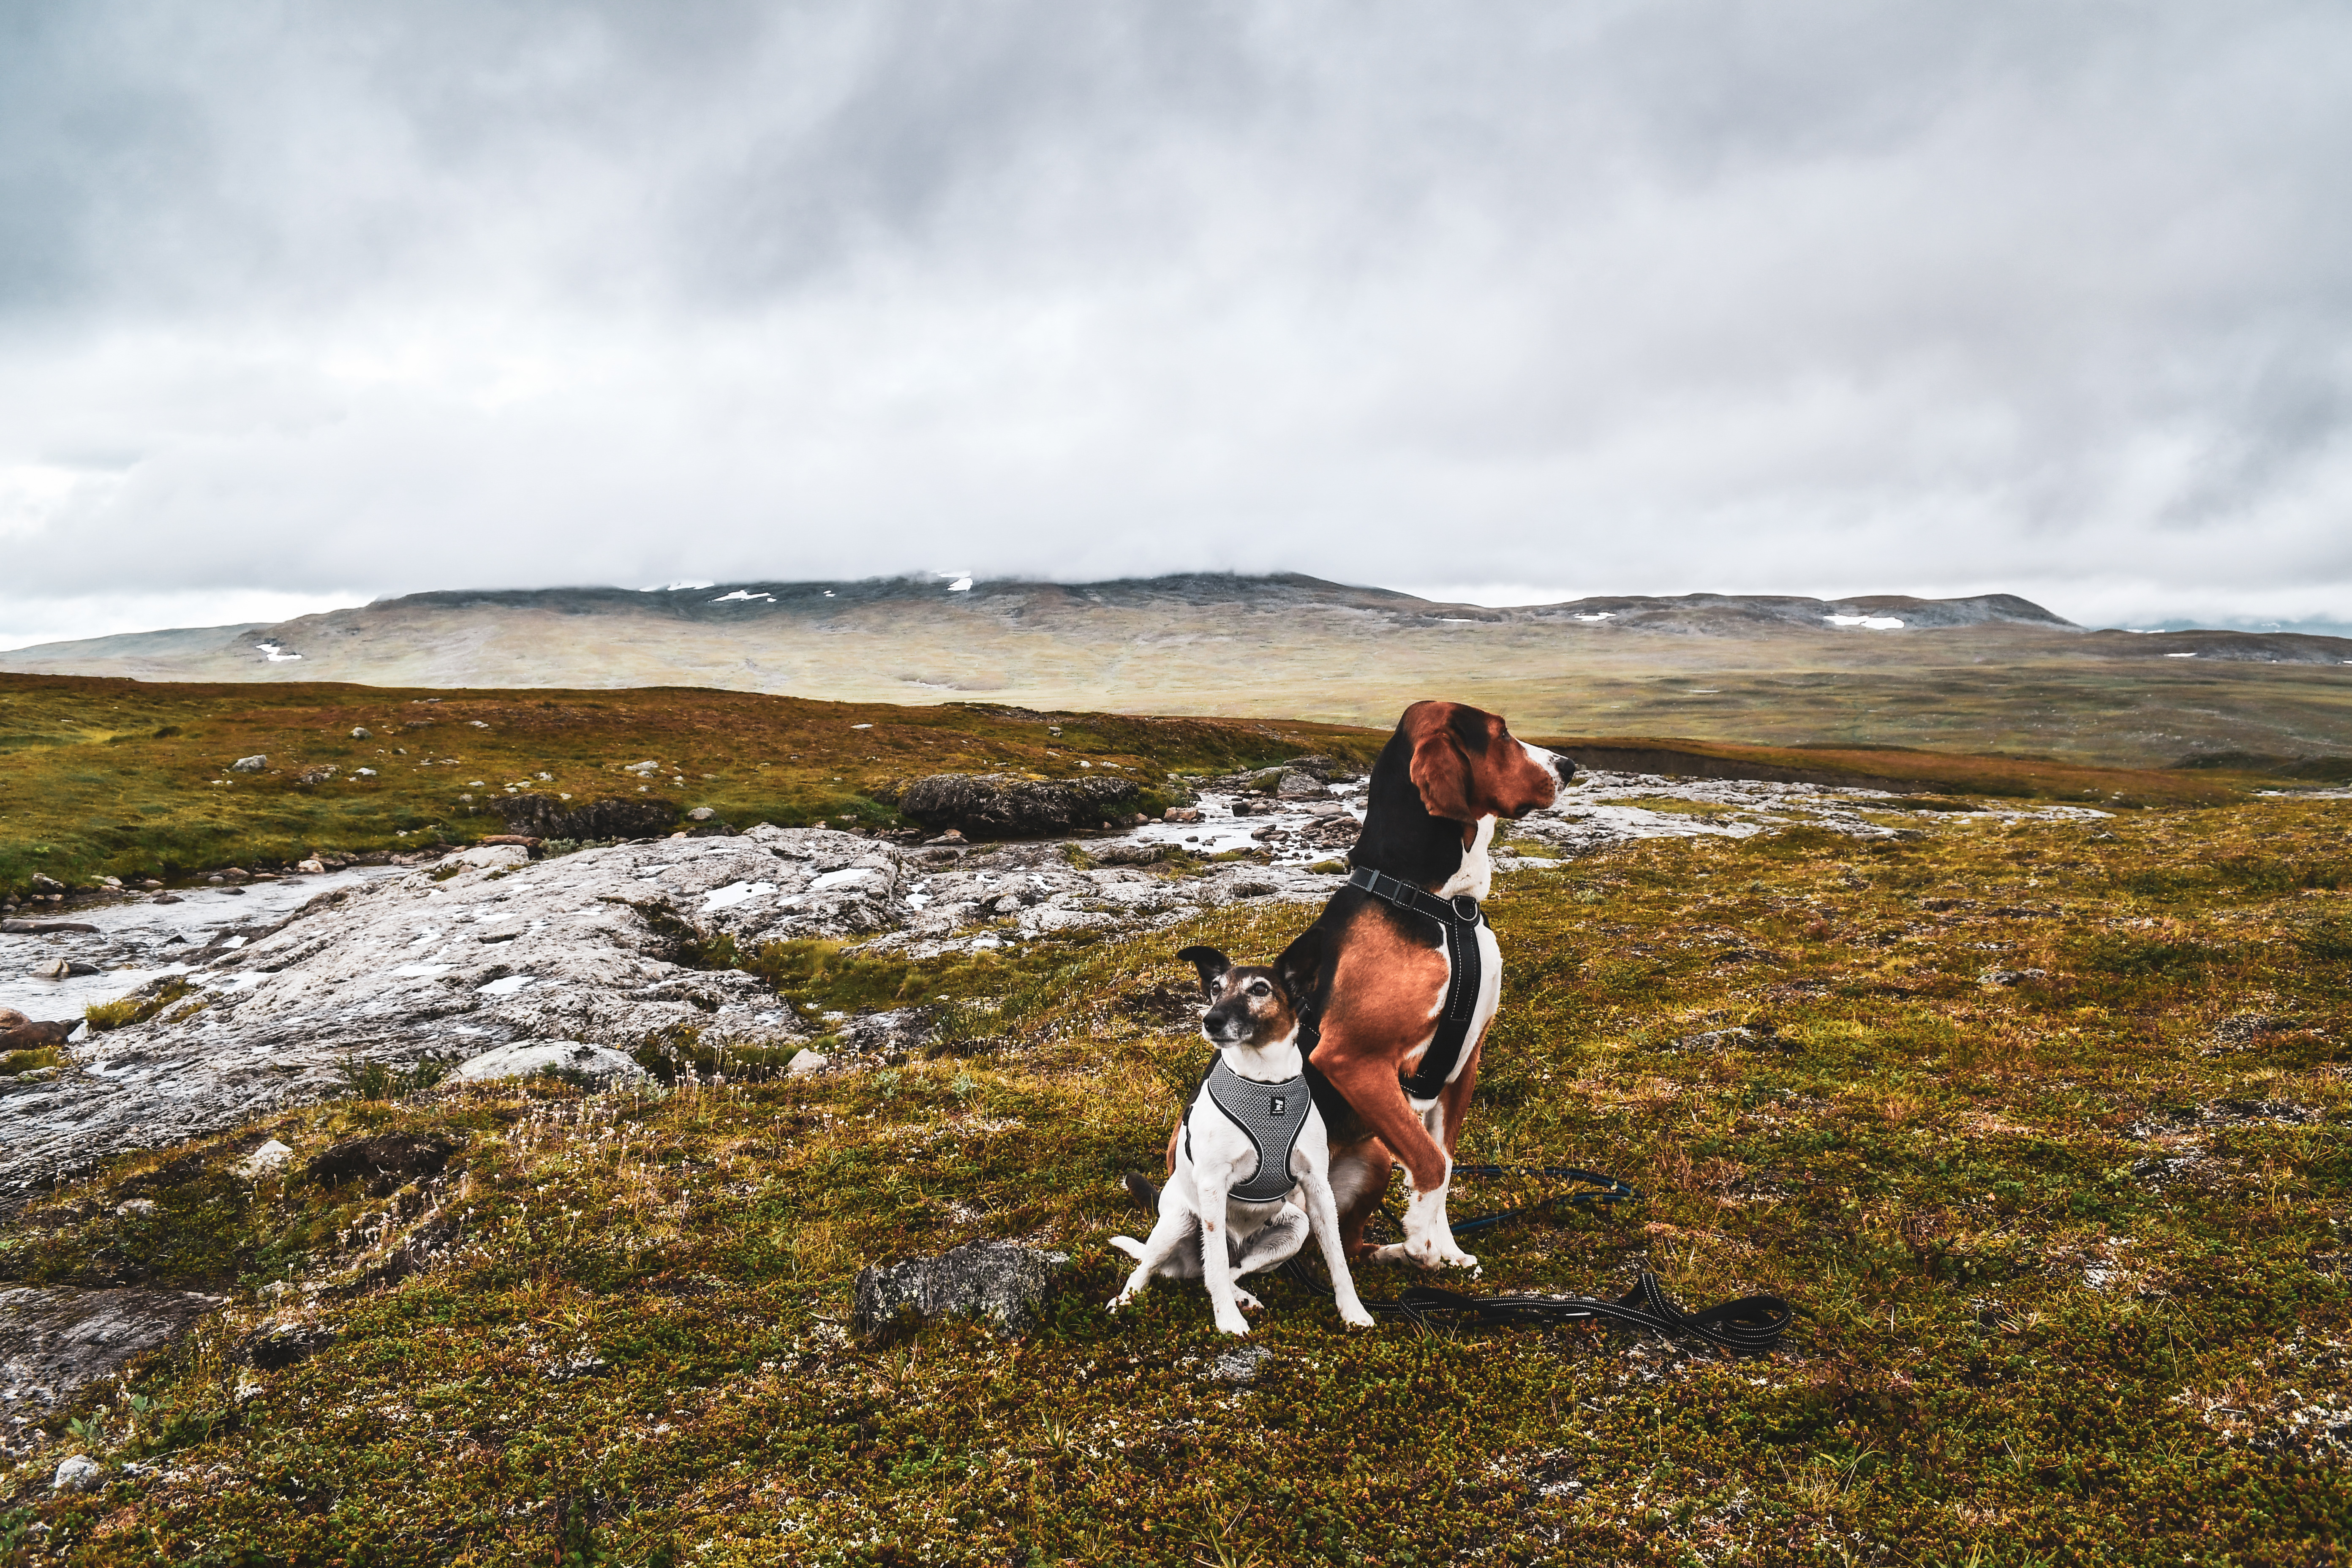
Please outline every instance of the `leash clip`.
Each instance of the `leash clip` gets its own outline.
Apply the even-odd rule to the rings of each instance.
[[[1474,925],[1479,922],[1481,911],[1478,900],[1468,895],[1454,895],[1450,901],[1457,920],[1464,924]]]

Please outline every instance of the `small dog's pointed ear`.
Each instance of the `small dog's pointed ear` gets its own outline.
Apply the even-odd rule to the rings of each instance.
[[[1311,926],[1287,946],[1274,965],[1295,1008],[1307,1005],[1314,995],[1324,955],[1324,934],[1320,927]]]
[[[1180,951],[1176,956],[1181,960],[1193,963],[1198,970],[1204,992],[1213,997],[1217,994],[1224,975],[1231,967],[1231,961],[1221,951],[1204,946],[1192,946]]]

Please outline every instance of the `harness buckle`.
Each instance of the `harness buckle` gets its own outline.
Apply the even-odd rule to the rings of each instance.
[[[1457,920],[1464,924],[1476,924],[1480,917],[1480,907],[1477,900],[1467,895],[1455,895],[1450,901]]]

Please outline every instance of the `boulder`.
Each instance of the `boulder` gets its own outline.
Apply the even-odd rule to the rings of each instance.
[[[444,1081],[452,1084],[482,1083],[551,1073],[604,1088],[644,1080],[648,1075],[632,1058],[610,1047],[573,1041],[526,1040],[499,1047],[460,1063]]]
[[[13,1026],[0,1028],[0,1053],[56,1047],[68,1044],[77,1026],[73,1022],[58,1021],[37,1022],[28,1020]]]
[[[302,771],[295,777],[298,784],[308,785],[317,784],[330,781],[337,775],[339,770],[336,764],[328,763],[316,765]]]
[[[869,1342],[908,1331],[923,1321],[952,1315],[973,1316],[987,1321],[1001,1334],[1022,1333],[1034,1327],[1052,1289],[1055,1276],[1068,1266],[1068,1257],[1012,1243],[976,1241],[952,1249],[943,1255],[866,1267],[854,1284],[853,1330]]]
[[[1329,790],[1321,780],[1313,775],[1287,766],[1283,772],[1275,790],[1277,797],[1284,800],[1318,800],[1329,798]]]
[[[58,958],[35,966],[31,972],[37,977],[58,980],[75,976],[95,975],[103,972],[99,965],[85,961]]]
[[[0,1032],[10,1030],[33,1022],[28,1016],[14,1008],[0,1006]]]
[[[1139,789],[1132,781],[1107,778],[1042,781],[1001,774],[939,774],[921,779],[908,788],[898,805],[905,816],[932,830],[953,828],[974,839],[1043,837],[1096,825],[1110,816],[1130,816]]]
[[[579,840],[654,838],[670,833],[681,814],[675,802],[651,797],[611,797],[574,807],[545,793],[526,793],[497,800],[492,805],[506,821],[510,833],[532,837]]]
[[[253,1151],[234,1167],[236,1173],[246,1180],[257,1180],[284,1166],[291,1157],[292,1152],[289,1146],[275,1139],[270,1139]]]
[[[257,754],[237,759],[229,764],[230,770],[244,773],[258,773],[264,770],[268,763],[267,754]]]
[[[226,1302],[224,1298],[190,1292],[136,1289],[85,1289],[20,1287],[0,1290],[0,1405],[22,1410],[34,1404],[54,1408],[66,1403],[81,1388],[121,1372],[137,1355],[167,1345]]]
[[[50,1486],[53,1491],[68,1492],[85,1492],[97,1489],[104,1479],[102,1468],[95,1460],[85,1455],[76,1454],[68,1457],[58,1463]]]
[[[373,732],[365,726],[353,727],[351,732],[351,737],[354,739],[366,740],[373,738]]]

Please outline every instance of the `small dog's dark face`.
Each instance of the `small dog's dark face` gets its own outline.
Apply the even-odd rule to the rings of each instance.
[[[1276,968],[1234,964],[1223,952],[1208,947],[1190,947],[1177,954],[1197,967],[1209,1005],[1201,1025],[1202,1036],[1217,1047],[1262,1046],[1291,1036],[1299,1022],[1294,989],[1300,977]]]

